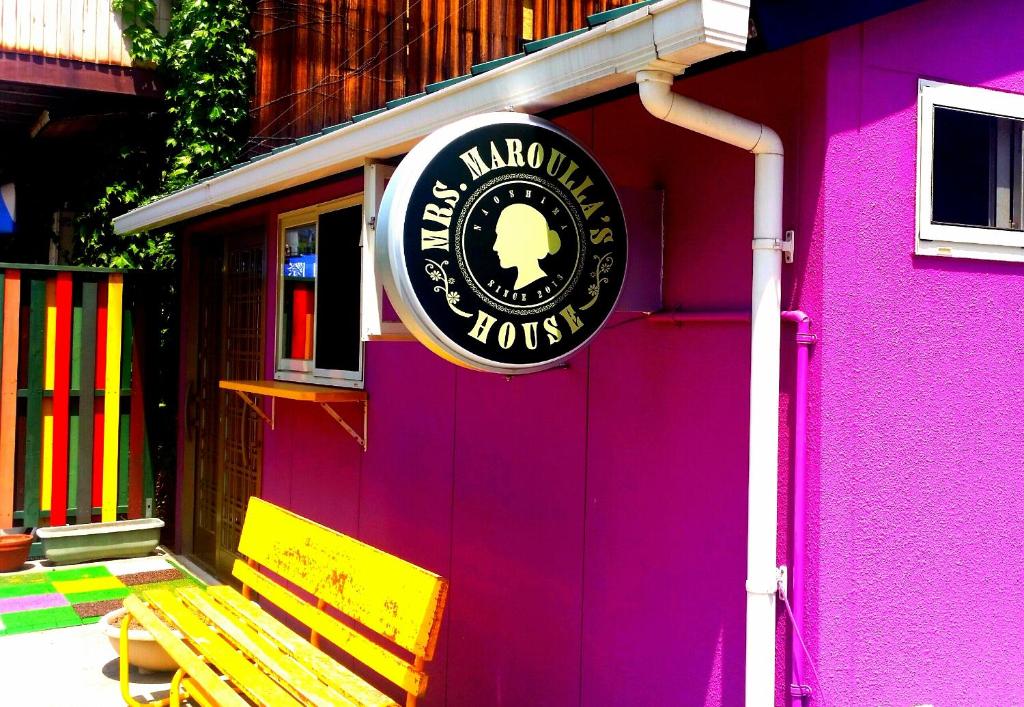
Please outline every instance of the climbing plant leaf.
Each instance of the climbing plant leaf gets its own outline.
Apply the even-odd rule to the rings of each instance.
[[[250,44],[250,5],[243,0],[177,0],[165,29],[159,27],[157,0],[113,0],[113,8],[121,15],[124,34],[129,38],[134,64],[155,70],[164,88],[165,111],[140,117],[141,129],[122,136],[122,143],[105,166],[98,167],[100,178],[91,196],[77,208],[76,231],[79,240],[69,258],[83,264],[169,270],[175,263],[173,240],[169,233],[146,233],[129,236],[114,236],[111,219],[170,191],[181,189],[238,161],[247,136],[249,99],[255,56]]]

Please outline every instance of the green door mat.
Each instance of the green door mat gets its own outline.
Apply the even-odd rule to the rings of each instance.
[[[149,557],[132,560],[118,560],[86,567],[27,572],[10,576],[0,576],[0,636],[95,623],[102,615],[121,607],[124,596],[156,588],[169,589],[184,586],[205,586],[202,582],[172,561],[164,557]]]

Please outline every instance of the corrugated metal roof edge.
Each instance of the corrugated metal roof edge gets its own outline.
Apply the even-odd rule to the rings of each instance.
[[[220,179],[254,163],[289,150],[385,112],[399,107],[406,108],[425,98],[497,68],[506,66],[518,60],[532,59],[540,49],[536,49],[529,55],[524,53],[476,65],[477,74],[467,74],[431,84],[420,94],[392,101],[390,106],[383,107],[354,116],[351,120],[324,128],[317,132],[273,149],[201,179],[190,185],[164,194],[133,210],[114,219],[115,230],[120,233],[145,228],[155,228],[181,219],[165,220],[141,226],[123,226],[123,220],[132,215],[170,197],[205,186],[215,179]],[[635,14],[644,17],[659,10],[639,12],[653,5],[672,7],[683,4],[672,0],[641,0],[641,2],[592,15],[588,19],[588,27],[583,30],[576,30],[539,41],[549,42],[541,49],[549,49],[570,39],[592,33],[596,29],[625,16]],[[724,48],[720,51],[730,51],[743,48],[739,33],[730,32],[715,37],[715,44]],[[749,17],[749,5],[742,0],[721,0],[718,4],[742,6]],[[738,46],[728,46],[733,41],[733,34]],[[220,204],[221,208],[230,204]]]
[[[221,176],[252,162],[258,161],[271,154],[275,154],[327,134],[385,111],[405,104],[474,76],[482,74],[505,64],[559,43],[565,40],[591,30],[612,20],[651,4],[657,0],[641,0],[632,4],[593,14],[587,17],[588,26],[524,44],[524,50],[515,54],[472,65],[469,74],[462,75],[446,79],[427,85],[424,91],[387,101],[384,106],[359,114],[341,123],[325,127],[318,131],[302,137],[211,174],[191,184],[160,195],[157,200]]]

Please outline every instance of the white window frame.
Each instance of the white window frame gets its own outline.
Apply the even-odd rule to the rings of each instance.
[[[383,321],[383,286],[375,267],[376,231],[377,218],[381,201],[388,182],[396,169],[392,166],[367,160],[364,165],[364,200],[361,241],[362,254],[361,289],[361,337],[364,342],[380,337],[388,327]]]
[[[282,331],[284,302],[284,235],[287,229],[312,224],[317,228],[317,254],[319,250],[319,237],[318,224],[320,215],[350,207],[361,207],[360,221],[365,225],[366,221],[363,193],[352,195],[313,206],[280,214],[278,218],[277,239],[277,251],[278,255],[275,336],[275,379],[323,385],[361,389],[364,385],[365,352],[364,339],[360,336],[359,367],[357,371],[319,368],[315,367],[317,320],[320,314],[318,307],[314,309],[313,359],[309,360],[286,358],[282,354],[287,335]],[[319,282],[319,266],[314,286],[314,303],[316,299]],[[360,333],[362,331],[363,306],[360,302]],[[360,233],[360,247],[365,251],[365,237]],[[366,279],[367,273],[363,270],[361,278]]]
[[[1024,121],[1024,96],[990,89],[936,82],[922,79],[919,83],[916,236],[915,253],[923,255],[1024,262],[1024,231],[1005,228],[986,228],[932,223],[932,203],[934,124],[934,114],[936,106]]]

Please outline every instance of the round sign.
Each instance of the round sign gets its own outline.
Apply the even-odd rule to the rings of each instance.
[[[627,238],[622,210],[612,184],[590,152],[554,124],[532,116],[513,113],[492,113],[460,120],[428,136],[402,160],[386,189],[378,217],[376,258],[389,298],[406,326],[424,344],[448,360],[475,369],[510,374],[529,373],[554,366],[572,354],[598,332],[614,308],[625,277]]]

